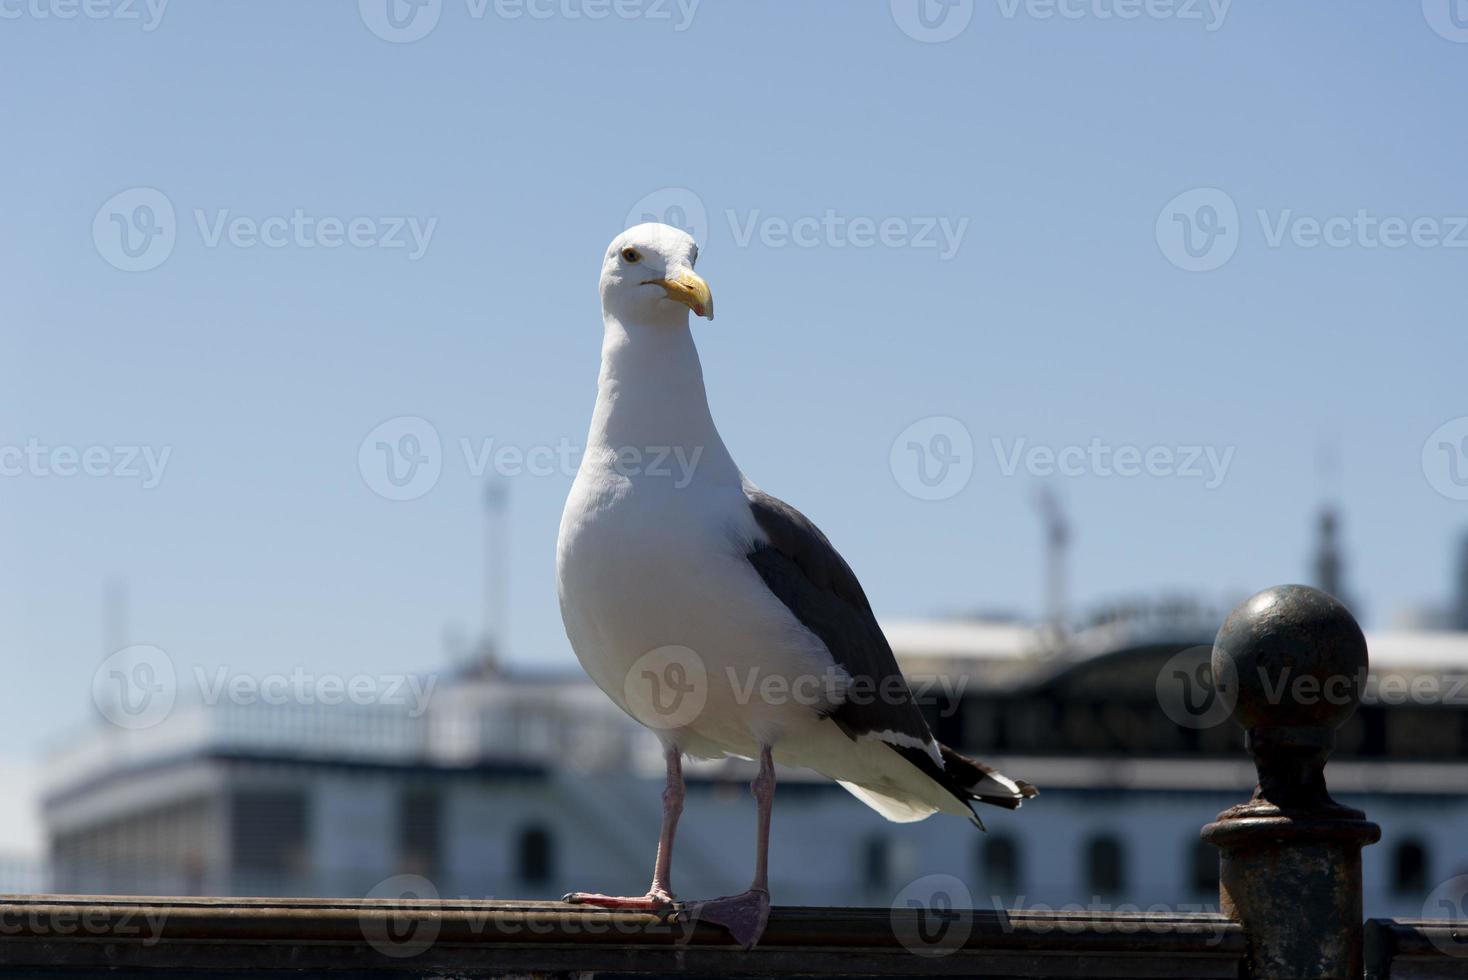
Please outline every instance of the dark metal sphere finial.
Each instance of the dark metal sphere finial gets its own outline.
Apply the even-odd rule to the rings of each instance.
[[[1217,635],[1212,661],[1216,689],[1233,705],[1233,718],[1242,726],[1260,778],[1252,800],[1229,808],[1203,830],[1203,838],[1221,848],[1220,900],[1225,913],[1244,924],[1249,940],[1250,977],[1335,978],[1362,976],[1361,848],[1379,839],[1381,830],[1360,811],[1337,804],[1329,795],[1324,772],[1336,731],[1360,706],[1368,664],[1366,642],[1358,624],[1343,604],[1322,590],[1287,584],[1257,593],[1236,608]]]
[[[1354,617],[1340,601],[1323,591],[1300,585],[1283,585],[1264,590],[1237,606],[1216,637],[1212,660],[1215,680],[1221,690],[1235,689],[1234,718],[1255,739],[1270,731],[1287,743],[1332,743],[1332,733],[1354,713],[1361,700],[1368,664],[1366,641]]]
[[[1358,624],[1343,604],[1325,592],[1305,586],[1287,584],[1262,591],[1236,607],[1215,640],[1212,662],[1216,688],[1233,699],[1233,717],[1245,730],[1247,746],[1256,763],[1260,780],[1255,801],[1293,810],[1335,806],[1326,788],[1323,770],[1335,740],[1335,731],[1358,709],[1365,684],[1368,661],[1366,642]]]

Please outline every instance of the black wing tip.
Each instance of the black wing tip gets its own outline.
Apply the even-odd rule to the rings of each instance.
[[[939,747],[944,764],[944,772],[948,779],[947,788],[962,798],[1012,810],[1020,808],[1024,801],[1038,796],[1039,792],[1035,786],[1025,781],[1005,776],[994,768],[963,755],[941,743]],[[1012,785],[1015,791],[998,794],[992,792],[992,784],[995,780]],[[979,792],[975,789],[985,782],[986,777],[991,785],[986,787],[991,792]]]

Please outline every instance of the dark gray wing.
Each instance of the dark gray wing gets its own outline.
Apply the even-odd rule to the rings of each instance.
[[[746,486],[746,495],[756,521],[769,540],[756,545],[748,557],[768,588],[813,633],[822,640],[838,664],[853,678],[847,699],[828,716],[851,737],[886,731],[925,744],[933,739],[855,574],[821,531],[795,508],[761,491]],[[928,755],[914,745],[910,747],[933,763]]]
[[[755,545],[747,557],[768,588],[808,629],[823,641],[835,660],[853,679],[845,700],[828,715],[851,738],[872,734],[963,802],[978,801],[1013,809],[1038,792],[1032,786],[938,744],[931,734],[855,574],[822,532],[794,507],[747,485],[744,490],[755,520],[769,540]]]

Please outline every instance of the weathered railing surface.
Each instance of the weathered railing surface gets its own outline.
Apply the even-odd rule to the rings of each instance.
[[[1468,977],[1468,919],[1463,918],[1460,904],[1453,919],[1412,920],[1384,919],[1367,920],[1365,931],[1366,980],[1439,980]]]
[[[1241,931],[1221,916],[1075,915],[956,910],[775,908],[760,946],[743,953],[716,927],[663,920],[648,914],[579,909],[557,903],[99,898],[25,898],[6,905],[8,934],[0,946],[0,976],[95,977],[104,967],[117,980],[168,970],[194,979],[275,974],[463,978],[539,975],[845,976],[1158,977],[1237,977],[1243,949]]]
[[[173,899],[51,896],[0,898],[0,978],[258,977],[480,978],[514,976],[982,976],[1024,978],[1371,978],[1375,980],[1468,977],[1468,896],[1451,894],[1438,903],[1455,919],[1361,921],[1361,848],[1379,839],[1378,827],[1329,798],[1324,773],[1335,730],[1359,704],[1366,666],[1366,646],[1356,622],[1336,600],[1314,590],[1292,586],[1262,592],[1239,607],[1220,631],[1212,656],[1216,688],[1244,729],[1260,778],[1254,798],[1222,813],[1202,834],[1220,848],[1222,916],[978,911],[956,907],[940,894],[888,909],[776,908],[757,948],[740,951],[719,928],[698,921],[564,905],[481,901]]]

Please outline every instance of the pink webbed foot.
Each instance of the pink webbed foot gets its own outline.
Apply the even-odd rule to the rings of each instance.
[[[741,947],[748,950],[758,942],[766,928],[770,907],[770,896],[766,889],[752,889],[739,895],[720,898],[688,904],[679,914],[679,918],[692,922],[707,921],[723,927]]]
[[[660,913],[672,910],[676,902],[671,894],[660,889],[655,889],[640,897],[623,897],[581,892],[570,893],[564,896],[562,900],[567,903],[616,910],[643,911]]]

